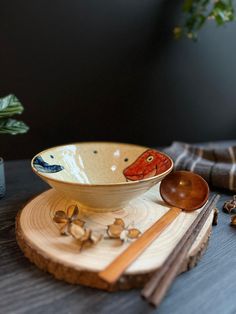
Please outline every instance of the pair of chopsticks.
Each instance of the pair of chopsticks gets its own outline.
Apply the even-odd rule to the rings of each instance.
[[[164,264],[152,277],[145,286],[141,292],[142,297],[146,299],[149,303],[155,306],[159,305],[166,294],[170,286],[180,271],[182,265],[185,260],[188,253],[190,249],[210,215],[212,209],[214,209],[221,195],[213,195],[193,222],[166,260]]]

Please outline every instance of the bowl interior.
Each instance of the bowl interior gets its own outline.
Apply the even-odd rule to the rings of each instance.
[[[32,161],[32,168],[41,176],[62,181],[84,184],[113,184],[141,180],[156,176],[169,170],[172,166],[172,162],[169,157],[155,150],[140,146],[128,144],[91,142],[89,143],[82,143],[60,146],[48,149],[35,156]]]

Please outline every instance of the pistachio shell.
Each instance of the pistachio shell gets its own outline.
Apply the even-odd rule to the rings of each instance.
[[[139,237],[141,233],[138,229],[134,228],[132,228],[128,230],[128,234],[126,235],[131,239],[135,239]]]
[[[234,204],[234,201],[226,201],[224,204],[223,208],[226,212],[231,213],[231,212],[236,206],[236,204]]]
[[[76,219],[77,219],[79,212],[78,206],[76,205],[70,205],[67,209],[67,213],[68,219],[69,217],[72,221]]]
[[[68,223],[65,223],[65,224],[61,226],[60,231],[61,235],[66,235],[66,236],[70,235],[70,232]]]
[[[65,212],[60,210],[58,211],[56,211],[53,218],[53,221],[57,223],[66,223],[67,221],[67,216]]]
[[[81,240],[84,236],[86,231],[80,226],[73,223],[72,223],[70,227],[70,232],[72,236],[76,239]]]
[[[88,229],[87,229],[84,237],[80,239],[80,250],[90,247],[97,244],[103,237],[103,235],[102,234],[92,233],[92,231]]]
[[[93,232],[90,237],[94,245],[95,244],[99,242],[99,241],[103,239],[103,235],[95,232]]]
[[[84,242],[90,239],[92,231],[93,230],[87,229],[86,228],[84,234],[79,240],[82,242]]]
[[[113,225],[108,225],[107,233],[109,237],[114,238],[119,238],[121,233],[124,229],[123,225],[117,224],[111,224]]]
[[[115,225],[119,225],[123,227],[125,227],[125,225],[124,221],[120,218],[115,218],[115,220],[113,224]]]
[[[72,223],[79,226],[83,228],[85,224],[85,221],[84,221],[80,219],[77,219],[72,222]]]

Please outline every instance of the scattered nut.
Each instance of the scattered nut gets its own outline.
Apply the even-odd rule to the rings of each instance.
[[[85,248],[87,248],[98,243],[99,241],[103,239],[103,235],[99,233],[92,231],[91,229],[85,228],[85,221],[78,218],[79,214],[79,210],[77,205],[71,205],[64,211],[60,210],[55,212],[53,219],[53,221],[60,225],[60,231],[61,235],[71,235],[76,240],[79,245],[79,249],[80,251]],[[107,234],[110,239],[119,239],[121,243],[131,240],[137,239],[141,234],[139,230],[135,228],[126,227],[124,221],[120,218],[116,218],[113,224],[107,226]]]
[[[97,234],[93,232],[89,229],[84,228],[85,223],[86,222],[78,218],[79,214],[79,210],[77,206],[78,205],[72,205],[67,208],[66,212],[64,211],[56,211],[53,220],[57,223],[61,225],[60,230],[61,234],[69,236],[70,235],[74,237],[77,241],[79,245],[80,252],[83,248],[88,247],[94,245],[102,239],[104,237],[100,234]]]
[[[135,239],[139,237],[141,233],[138,229],[134,228],[125,227],[125,224],[123,220],[119,218],[116,218],[113,224],[107,226],[107,233],[110,239],[120,239],[122,243],[126,241]]]
[[[79,209],[78,209],[77,205],[72,205],[67,208],[66,212],[60,210],[55,212],[53,219],[56,223],[60,224],[60,231],[62,235],[70,235],[70,229],[72,224],[75,224],[81,227],[83,227],[85,223],[84,221],[79,219],[78,217],[79,213]]]
[[[223,206],[223,210],[227,212],[227,213],[231,213],[234,208],[235,210],[236,206],[236,194],[235,196],[234,194],[233,199],[226,201]]]

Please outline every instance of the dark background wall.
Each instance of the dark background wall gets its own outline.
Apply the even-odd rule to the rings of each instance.
[[[180,9],[182,1],[156,0],[111,0],[17,1],[0,1],[0,97],[12,92],[21,100],[25,107],[25,111],[21,118],[27,122],[31,128],[28,134],[19,136],[1,136],[0,141],[1,154],[5,159],[28,158],[45,148],[64,143],[79,141],[102,140],[130,142],[153,146],[160,145],[169,145],[174,139],[188,142],[233,139],[236,133],[235,113],[236,101],[236,27],[234,23],[222,29],[211,25],[201,32],[199,42],[195,44],[186,39],[177,42],[173,40],[171,30],[179,22],[181,15]]]

